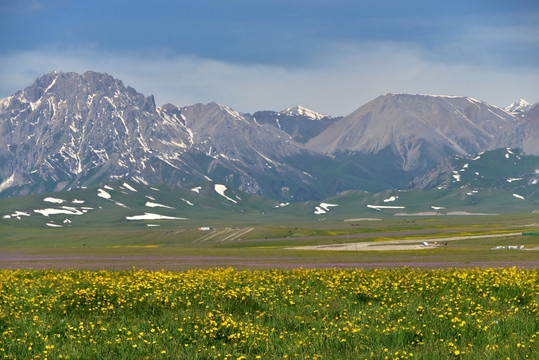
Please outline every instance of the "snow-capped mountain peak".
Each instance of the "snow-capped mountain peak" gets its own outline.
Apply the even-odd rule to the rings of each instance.
[[[301,106],[297,106],[292,108],[288,108],[280,112],[283,114],[291,116],[304,116],[310,119],[315,120],[319,120],[326,117],[330,117],[330,116],[326,114],[322,114],[306,108]]]
[[[512,114],[521,114],[525,113],[531,109],[532,105],[532,104],[523,99],[519,99],[503,109],[506,111]]]

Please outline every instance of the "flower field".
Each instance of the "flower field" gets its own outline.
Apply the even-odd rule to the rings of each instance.
[[[425,270],[400,268],[371,270],[354,269],[240,270],[229,269],[195,270],[183,272],[52,270],[0,270],[0,358],[13,359],[367,359],[537,359],[539,327],[539,278],[537,269],[465,269]]]

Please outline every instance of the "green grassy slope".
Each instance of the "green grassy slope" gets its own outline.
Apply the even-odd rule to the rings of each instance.
[[[265,198],[254,196],[232,189],[226,189],[223,196],[216,191],[216,184],[210,183],[195,184],[187,188],[176,188],[168,186],[149,186],[119,181],[111,184],[74,191],[0,200],[0,228],[4,227],[24,229],[37,228],[97,228],[138,229],[150,226],[171,227],[225,226],[236,224],[255,225],[280,223],[287,224],[326,221],[341,221],[353,218],[370,218],[458,216],[469,214],[492,214],[531,213],[539,208],[537,200],[516,198],[511,191],[495,189],[472,190],[468,188],[453,187],[423,191],[388,191],[374,194],[361,191],[348,191],[320,202],[282,203]],[[172,219],[154,219],[128,220],[135,216],[143,216],[151,214],[168,217]]]
[[[527,199],[539,201],[539,156],[524,155],[520,150],[507,148],[508,149],[499,149],[467,157],[455,157],[450,161],[450,165],[453,171],[447,174],[443,174],[431,182],[437,186],[442,186],[452,188],[465,188],[471,190],[492,189],[503,190]]]

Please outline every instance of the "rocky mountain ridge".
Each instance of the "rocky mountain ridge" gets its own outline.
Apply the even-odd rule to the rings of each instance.
[[[201,178],[209,179],[215,173],[227,173],[228,181],[238,188],[251,193],[261,192],[258,177],[266,176],[300,182],[305,181],[307,175],[286,165],[281,159],[291,155],[309,152],[292,140],[288,134],[274,127],[257,123],[251,118],[220,104],[198,104],[181,108],[169,104],[162,107],[156,107],[153,97],[146,97],[108,75],[88,72],[82,75],[71,73],[51,73],[40,78],[31,86],[2,102],[0,115],[1,157],[3,165],[0,170],[1,190],[21,186],[16,195],[46,191],[57,191],[122,178],[131,178],[142,183],[168,183],[179,185]]]
[[[156,106],[153,96],[145,96],[107,74],[88,72],[82,74],[53,72],[37,79],[32,85],[0,102],[0,198],[52,191],[68,190],[120,179],[132,179],[142,184],[166,184],[182,186],[201,180],[216,181],[248,193],[295,201],[324,198],[348,189],[381,190],[393,187],[406,188],[410,180],[425,173],[449,155],[468,155],[491,148],[507,146],[520,147],[533,154],[539,154],[537,137],[538,107],[532,107],[523,115],[516,115],[472,98],[389,94],[373,100],[346,117],[330,117],[299,106],[278,112],[268,111],[245,114],[216,103],[181,106],[170,104]]]
[[[496,134],[505,133],[516,127],[519,121],[517,117],[499,108],[469,97],[396,94],[387,94],[376,98],[334,124],[308,142],[306,146],[312,150],[326,154],[336,154],[340,152],[354,152],[376,154],[386,149],[393,154],[396,163],[405,171],[424,171],[451,154],[468,155],[496,147],[502,144],[495,144]]]

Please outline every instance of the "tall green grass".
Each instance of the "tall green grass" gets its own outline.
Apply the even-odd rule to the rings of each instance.
[[[397,358],[440,359],[528,359],[537,355],[539,276],[537,270],[507,269],[425,270],[403,268],[396,270],[367,270],[355,269],[238,271],[230,269],[198,270],[185,272],[111,271],[27,271],[0,271],[0,357],[10,359],[255,359],[393,359]]]

